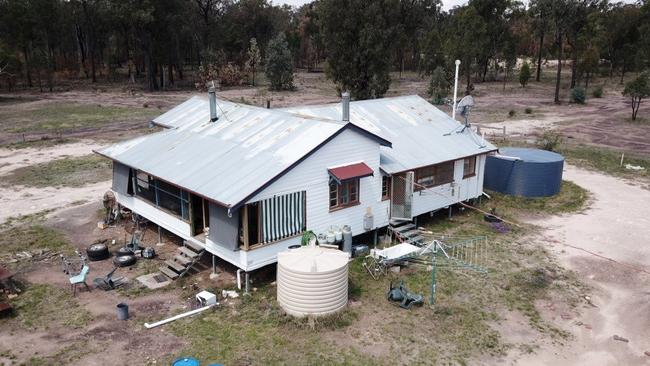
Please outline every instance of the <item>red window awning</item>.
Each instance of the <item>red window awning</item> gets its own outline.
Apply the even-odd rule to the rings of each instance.
[[[331,178],[335,180],[338,184],[339,182],[347,180],[357,178],[361,178],[373,175],[373,170],[367,165],[362,162],[328,169]]]

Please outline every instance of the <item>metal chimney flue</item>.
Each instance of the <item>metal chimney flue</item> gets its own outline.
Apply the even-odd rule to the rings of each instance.
[[[218,120],[217,110],[216,99],[216,94],[214,86],[211,86],[208,92],[209,96],[210,118],[210,122],[214,122]]]
[[[350,118],[350,95],[349,91],[346,91],[342,93],[342,121],[344,121],[349,122]]]

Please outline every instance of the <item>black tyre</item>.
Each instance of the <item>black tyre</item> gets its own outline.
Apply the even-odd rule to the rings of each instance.
[[[134,254],[132,250],[127,247],[122,247],[118,249],[116,253],[116,256],[121,256],[132,255]]]
[[[131,254],[127,255],[116,256],[113,261],[116,266],[119,267],[125,267],[130,266],[136,263],[136,259],[135,255]]]
[[[110,253],[108,248],[106,244],[101,243],[93,244],[86,249],[87,256],[90,261],[97,261],[104,260],[110,257]]]

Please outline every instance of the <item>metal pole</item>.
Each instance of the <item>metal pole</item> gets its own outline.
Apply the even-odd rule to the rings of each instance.
[[[162,243],[162,230],[160,225],[158,225],[158,243]]]
[[[434,305],[435,304],[436,284],[436,264],[437,246],[434,246],[434,249],[432,257],[432,277],[431,288],[430,305]]]
[[[215,274],[216,274],[216,269],[215,256],[213,253],[212,258],[212,273]]]
[[[245,272],[245,294],[249,294],[249,273],[247,272]]]
[[[454,89],[453,104],[452,115],[452,119],[455,119],[456,108],[457,100],[458,78],[459,70],[459,66],[462,62],[459,60],[455,60],[455,70]]]

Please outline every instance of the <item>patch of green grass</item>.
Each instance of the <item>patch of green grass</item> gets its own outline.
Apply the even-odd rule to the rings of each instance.
[[[76,329],[81,328],[88,324],[91,318],[91,314],[80,306],[72,296],[70,289],[62,289],[51,285],[41,284],[33,284],[29,286],[16,298],[11,302],[15,309],[16,319],[20,321],[23,325],[29,328],[48,328],[54,325],[59,325]]]
[[[611,175],[630,178],[639,177],[650,177],[650,159],[632,155],[626,153],[622,167],[620,163],[622,153],[604,148],[599,148],[587,146],[563,146],[559,152],[564,155],[568,162],[575,165],[586,168],[601,171]],[[635,171],[624,168],[626,164],[637,165],[646,169]]]
[[[47,227],[39,223],[31,223],[29,224],[14,226],[4,225],[0,232],[0,254],[11,254],[24,251],[32,252],[37,250],[46,249],[55,252],[59,252],[68,253],[72,252],[72,248],[62,232],[52,228]]]
[[[107,123],[123,121],[137,121],[150,119],[160,113],[154,109],[118,107],[114,106],[103,106],[96,104],[51,103],[42,105],[33,109],[23,110],[10,109],[0,110],[0,131],[17,133],[41,131],[47,131],[68,130],[89,127],[98,127]]]
[[[111,164],[110,160],[94,154],[90,154],[84,156],[63,158],[47,162],[23,167],[13,170],[3,178],[3,186],[20,185],[35,187],[56,187],[60,186],[77,187],[87,184],[109,180],[111,177]]]
[[[53,138],[45,137],[47,138],[43,138],[34,140],[18,141],[10,143],[5,144],[1,144],[0,146],[4,148],[14,149],[35,148],[39,148],[52,147],[58,145],[71,143],[75,142],[75,139],[67,138],[61,138],[57,137]]]
[[[570,181],[562,181],[560,192],[556,195],[549,197],[531,198],[506,195],[496,192],[489,191],[491,199],[486,202],[486,206],[497,208],[497,216],[503,213],[511,216],[515,216],[521,212],[529,213],[552,214],[575,212],[584,208],[589,197],[589,192],[583,188]]]
[[[236,306],[225,304],[197,317],[179,320],[169,325],[175,335],[188,341],[189,345],[183,352],[196,355],[205,363],[216,362],[227,364],[375,364],[384,362],[363,356],[354,350],[338,349],[333,353],[331,344],[320,337],[330,329],[343,330],[355,320],[354,316],[347,310],[340,314],[310,322],[308,319],[296,319],[283,314],[274,299],[274,290],[269,286],[264,286],[251,296],[244,296]]]

